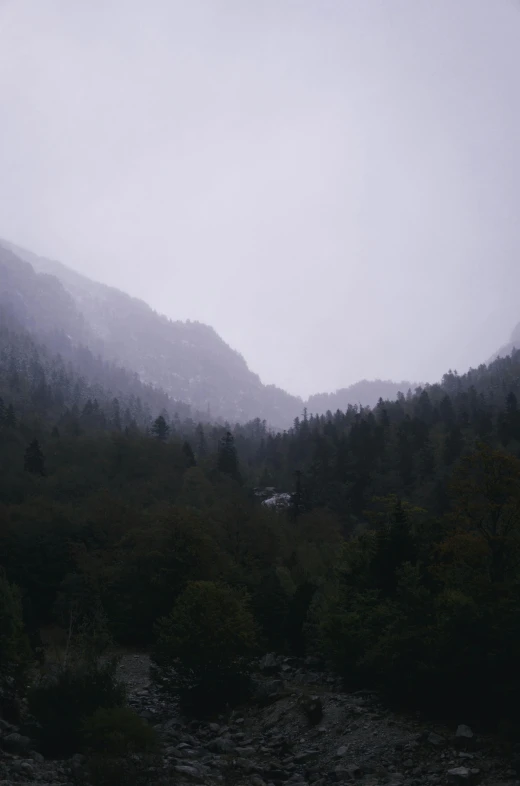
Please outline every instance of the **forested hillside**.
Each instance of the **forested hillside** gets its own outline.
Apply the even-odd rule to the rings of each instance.
[[[414,390],[418,384],[407,381],[398,382],[379,380],[362,380],[348,387],[340,389],[332,393],[320,393],[311,395],[306,403],[306,407],[309,412],[315,414],[324,414],[328,411],[346,410],[350,406],[374,407],[380,398],[387,400],[394,400],[399,393],[406,394],[408,390]]]
[[[373,406],[380,397],[392,398],[414,386],[410,382],[364,381],[335,392],[314,395],[305,403],[300,397],[291,395],[273,385],[265,385],[248,367],[243,357],[227,345],[211,327],[197,322],[173,321],[156,313],[145,303],[118,290],[93,281],[60,264],[0,240],[0,304],[8,305],[21,323],[54,350],[67,353],[72,347],[83,346],[109,363],[124,367],[135,374],[145,383],[163,389],[173,400],[185,402],[211,419],[242,423],[258,417],[276,428],[288,427],[306,408],[315,415],[357,404]]]
[[[56,343],[56,334],[76,345],[81,343],[110,363],[116,363],[138,374],[142,381],[164,390],[172,399],[184,402],[205,413],[214,420],[219,418],[243,422],[258,416],[279,427],[289,424],[303,407],[301,400],[272,385],[263,385],[258,376],[249,370],[243,357],[227,345],[211,327],[198,322],[173,321],[153,311],[147,304],[116,289],[94,282],[59,263],[51,261],[1,241],[0,246],[0,291],[29,329],[43,330]]]
[[[211,661],[177,687],[183,697],[200,682],[207,704],[223,699],[209,691],[202,675],[210,673],[231,700],[237,675],[245,676],[245,654],[270,650],[296,654],[317,653],[342,675],[348,688],[377,688],[389,700],[455,718],[462,712],[486,728],[514,721],[520,695],[516,673],[520,649],[519,597],[520,577],[520,353],[461,376],[450,373],[437,385],[367,408],[296,420],[289,432],[271,434],[260,419],[231,429],[188,421],[178,430],[159,415],[149,428],[130,411],[130,421],[103,408],[110,405],[85,385],[76,406],[72,392],[82,385],[72,372],[45,357],[28,338],[2,327],[0,429],[0,563],[7,579],[3,592],[21,591],[25,629],[36,647],[39,628],[51,625],[80,630],[95,617],[118,644],[155,648],[161,666],[180,656],[176,636],[188,607],[211,604],[212,614],[185,629],[186,647],[192,652],[191,636],[209,636],[202,657]],[[265,484],[291,492],[291,506],[285,511],[270,511],[252,491]],[[16,639],[4,638],[0,668],[10,675],[23,649],[20,628]],[[219,672],[211,655],[212,641],[226,648],[226,673]],[[16,620],[16,604],[3,597],[4,615]],[[26,357],[25,363],[9,362],[9,354]]]
[[[177,424],[191,418],[192,412],[187,404],[173,401],[162,391],[140,382],[137,375],[95,356],[87,347],[72,345],[62,335],[62,352],[55,352],[36,340],[36,336],[26,330],[8,308],[0,308],[0,394],[14,406],[19,415],[33,422],[53,421],[56,426],[83,422],[90,415],[101,427],[105,423],[119,426],[148,428],[159,413]],[[47,342],[60,346],[60,336],[56,335]]]

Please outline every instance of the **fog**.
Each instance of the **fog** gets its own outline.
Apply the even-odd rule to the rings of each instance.
[[[0,236],[140,297],[171,318],[209,322],[263,378],[298,394],[337,389],[366,376],[432,382],[450,368],[462,371],[487,359],[506,339],[520,316],[520,7],[511,0],[147,0],[44,0],[0,0]]]

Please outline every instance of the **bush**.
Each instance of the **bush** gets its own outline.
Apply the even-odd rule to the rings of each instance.
[[[180,699],[184,710],[196,714],[210,712],[227,704],[234,704],[245,696],[249,684],[250,662],[256,648],[257,634],[255,622],[249,609],[246,595],[224,585],[206,581],[190,582],[176,602],[170,615],[157,623],[158,639],[154,658],[156,665],[155,674],[165,688],[176,695]]]
[[[82,728],[83,741],[89,750],[113,756],[122,756],[140,753],[148,753],[153,751],[158,743],[155,731],[129,707],[115,707],[113,708],[99,708],[84,721]]]
[[[44,752],[50,755],[58,755],[77,752],[83,748],[83,722],[99,708],[109,708],[120,707],[125,703],[125,686],[116,679],[117,662],[113,660],[104,662],[99,661],[60,667],[54,675],[46,675],[29,693],[29,709],[39,725],[39,736]]]

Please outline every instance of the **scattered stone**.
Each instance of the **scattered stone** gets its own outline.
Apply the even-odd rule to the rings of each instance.
[[[319,756],[319,750],[307,750],[299,753],[294,756],[294,762],[298,764],[311,760]]]
[[[266,706],[276,701],[284,695],[284,681],[276,679],[266,680],[253,679],[252,684],[252,699],[262,706]]]
[[[278,660],[277,656],[273,653],[268,653],[264,655],[260,661],[259,666],[260,670],[265,673],[276,673],[279,667]]]
[[[312,725],[316,725],[322,721],[324,712],[323,709],[323,703],[320,697],[316,695],[310,696],[306,695],[302,695],[299,700],[299,704],[307,719]]]
[[[361,767],[356,764],[349,764],[346,769],[349,774],[350,779],[357,778],[361,778],[363,774]]]
[[[242,705],[239,711],[221,714],[215,722],[187,722],[153,685],[145,684],[147,656],[143,655],[131,667],[127,681],[131,706],[142,716],[147,713],[154,718],[154,728],[163,744],[161,751],[163,761],[149,770],[149,783],[175,782],[182,786],[223,786],[227,783],[244,786],[353,786],[357,783],[366,786],[478,786],[480,771],[471,767],[477,762],[487,785],[513,782],[512,760],[501,765],[490,755],[485,736],[480,743],[480,753],[467,751],[477,738],[469,727],[461,725],[454,734],[442,729],[421,731],[421,720],[406,714],[395,715],[385,708],[376,694],[363,690],[356,695],[343,693],[333,677],[318,671],[322,663],[270,655],[262,659],[262,671],[254,676],[260,694],[269,698]],[[84,758],[78,755],[66,762],[45,760],[16,727],[0,721],[0,786],[38,786],[64,786],[67,779],[82,783]],[[316,683],[316,688],[304,688],[309,682]],[[283,673],[285,682],[276,677]],[[129,658],[124,657],[127,671]]]
[[[35,773],[34,772],[34,766],[28,761],[18,760],[14,762],[13,769],[16,773],[29,777],[33,777]]]
[[[462,724],[457,727],[455,738],[455,742],[456,746],[460,749],[467,750],[475,748],[476,739],[474,734],[471,728],[466,725]]]
[[[192,766],[186,765],[175,765],[174,770],[177,774],[182,775],[192,780],[202,782],[204,781],[204,777],[199,770]]]
[[[231,753],[235,751],[235,745],[231,739],[227,737],[220,737],[208,743],[207,748],[211,751],[215,753]]]
[[[469,783],[471,782],[471,772],[469,768],[462,766],[448,770],[447,775],[450,782],[454,784]]]
[[[441,747],[445,745],[445,738],[435,732],[431,732],[427,738],[427,742],[431,745],[435,747]]]
[[[31,742],[30,738],[15,732],[13,732],[3,737],[0,740],[2,747],[11,752],[16,753],[22,753],[29,750],[31,746]]]

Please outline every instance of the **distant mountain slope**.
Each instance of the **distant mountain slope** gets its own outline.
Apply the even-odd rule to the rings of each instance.
[[[499,357],[505,357],[510,354],[516,349],[520,349],[520,323],[518,323],[513,331],[509,342],[501,347],[490,359],[488,362],[492,362],[494,360]]]
[[[20,260],[8,250],[0,247],[0,387],[20,411],[33,414],[48,405],[55,416],[73,404],[80,408],[90,398],[96,398],[103,406],[117,398],[121,407],[129,410],[133,419],[142,427],[163,410],[182,419],[197,418],[199,414],[183,402],[175,401],[163,391],[140,380],[138,374],[100,357],[100,347],[72,298],[55,277],[45,274],[37,274],[29,264]],[[32,394],[26,395],[23,387],[33,385],[42,396],[38,403]],[[54,402],[55,387],[58,391]]]
[[[365,406],[374,407],[380,398],[387,400],[395,399],[399,392],[406,394],[409,389],[415,390],[418,384],[405,381],[399,383],[386,380],[362,380],[350,386],[340,389],[333,393],[323,393],[311,395],[308,400],[307,405],[309,412],[320,414],[330,411],[334,413],[338,410],[345,411],[349,405],[361,404]]]
[[[307,408],[310,413],[321,414],[354,405],[374,406],[380,397],[394,399],[399,391],[406,392],[412,383],[365,380],[330,394],[315,394],[306,402],[273,385],[264,385],[257,374],[253,373],[242,356],[226,344],[213,328],[199,322],[171,320],[155,312],[147,304],[116,289],[93,281],[58,262],[37,255],[4,240],[0,240],[0,303],[9,304],[25,327],[38,335],[55,351],[62,351],[70,343],[84,345],[107,361],[115,363],[137,373],[142,381],[162,389],[175,400],[185,402],[211,418],[242,422],[258,418],[277,428],[286,428]]]
[[[158,413],[166,413],[175,428],[185,422],[193,423],[193,413],[187,404],[172,401],[165,393],[142,383],[136,375],[96,357],[86,348],[71,348],[67,355],[52,353],[48,346],[40,343],[35,335],[24,330],[13,315],[0,305],[0,398],[5,405],[12,404],[17,416],[22,416],[26,421],[50,424],[66,423],[103,429],[116,426],[120,429],[133,425],[143,428],[149,427]]]
[[[263,385],[257,375],[250,371],[243,357],[227,345],[211,327],[197,322],[173,321],[153,311],[147,304],[116,289],[93,281],[71,270],[60,263],[41,257],[1,240],[0,261],[1,291],[21,315],[27,328],[56,336],[65,332],[73,341],[83,343],[104,358],[136,372],[143,381],[161,388],[172,397],[216,418],[242,422],[258,417],[277,427],[287,426],[303,407],[303,401],[274,386]]]

